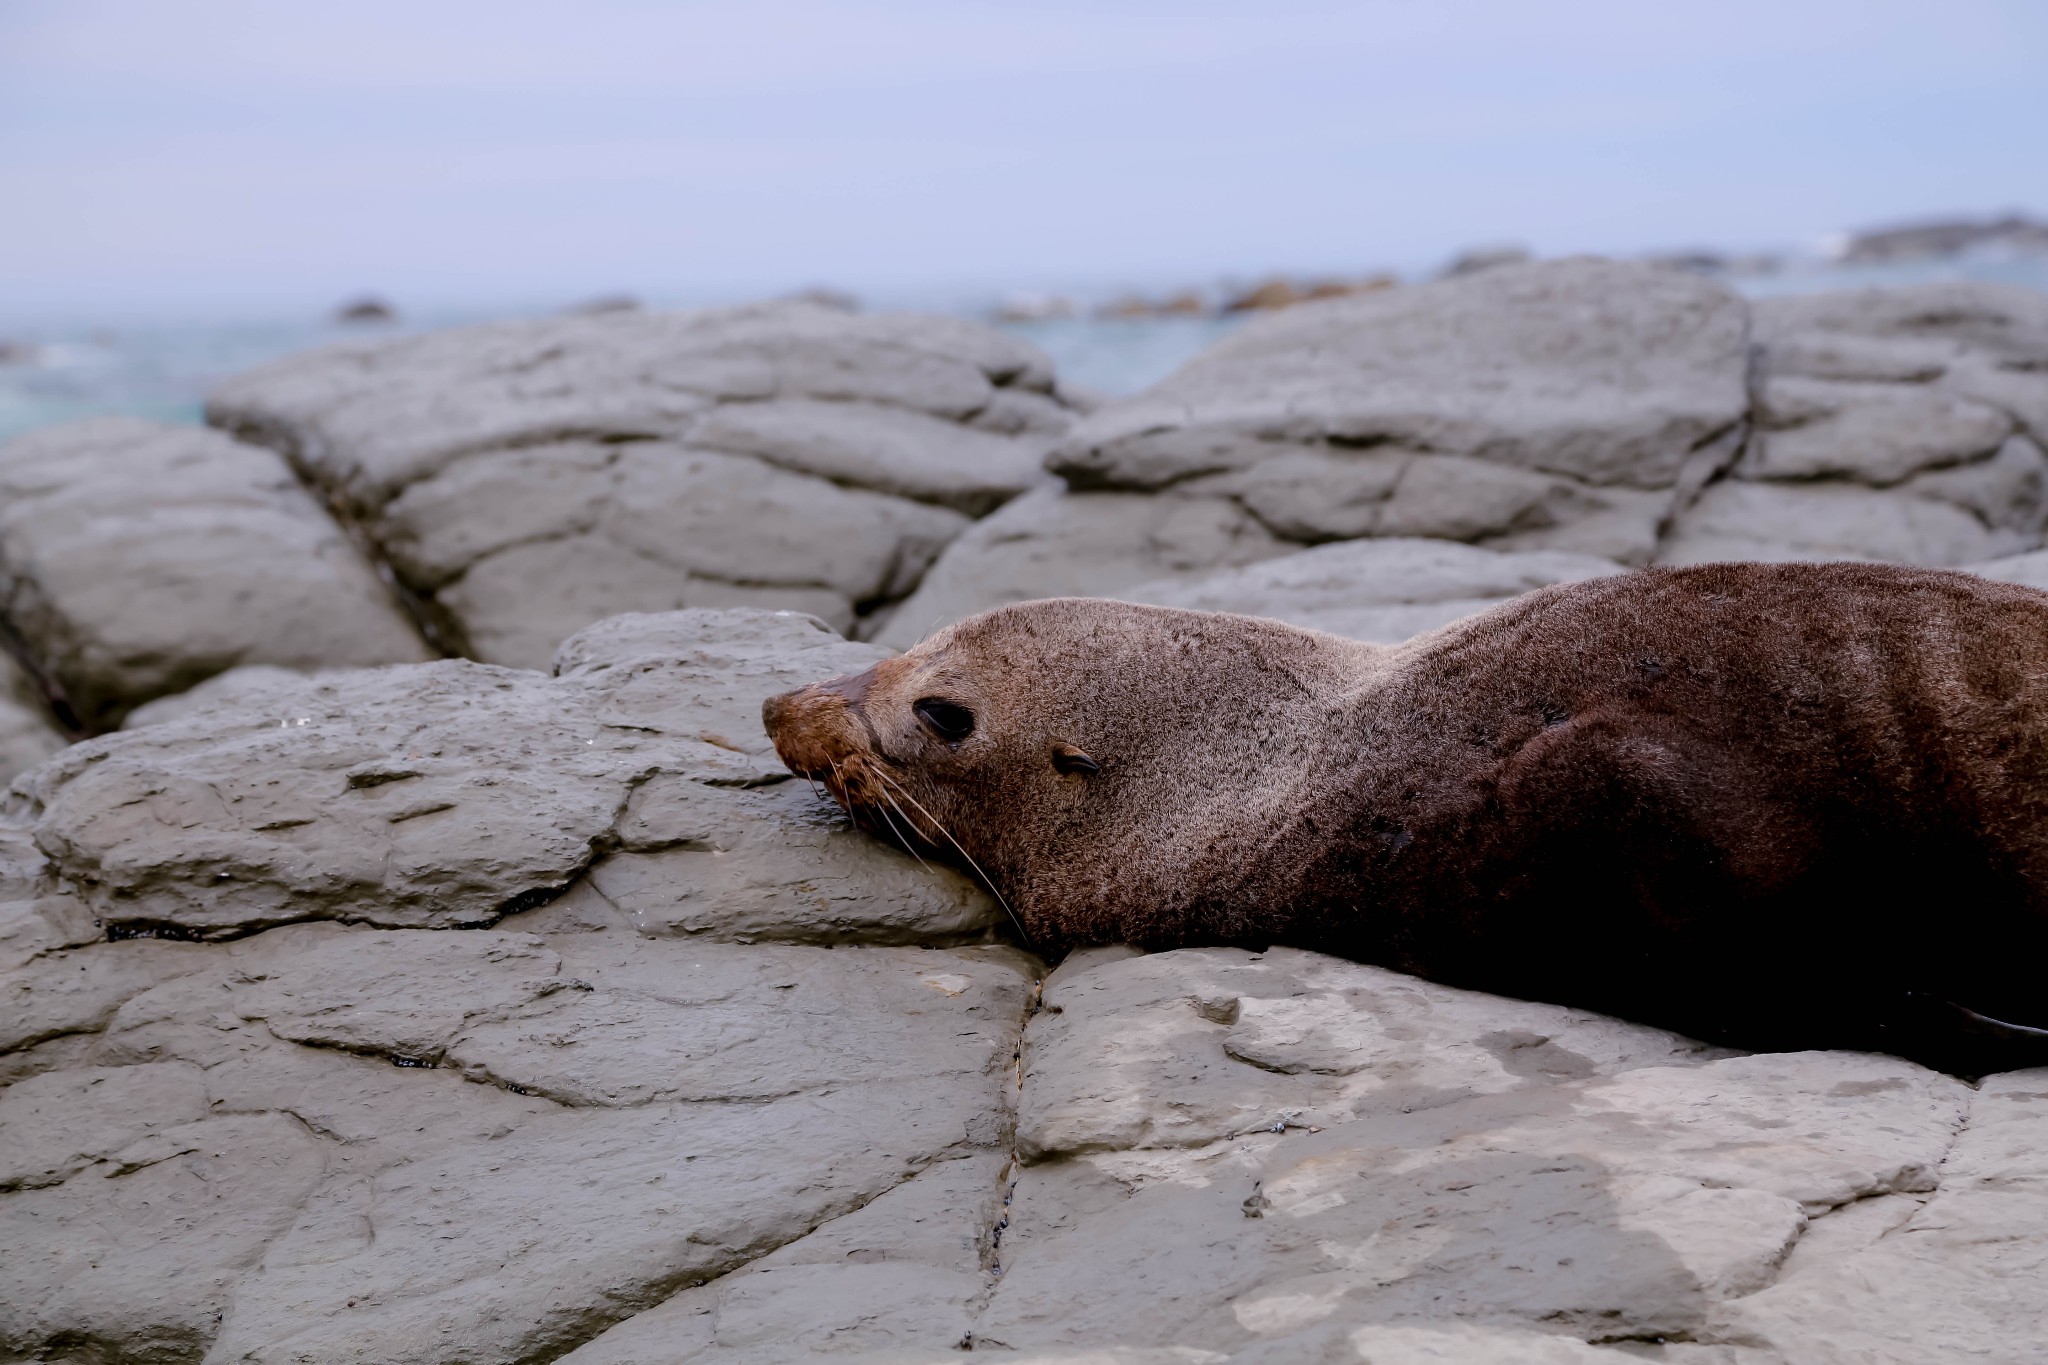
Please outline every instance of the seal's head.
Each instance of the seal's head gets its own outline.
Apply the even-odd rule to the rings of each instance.
[[[965,620],[869,670],[781,694],[764,703],[764,723],[786,765],[824,788],[870,832],[980,873],[1039,943],[1178,941],[1191,930],[1227,939],[1250,932],[1231,918],[1229,886],[1252,871],[1251,847],[1269,838],[1324,736],[1316,721],[1340,676],[1355,674],[1367,646],[1252,618],[1158,608],[1094,599],[1051,599],[1008,607]]]

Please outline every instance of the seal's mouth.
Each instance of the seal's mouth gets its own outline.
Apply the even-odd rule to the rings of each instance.
[[[928,821],[912,818],[919,806],[901,776],[892,773],[861,705],[875,679],[876,667],[864,672],[809,685],[768,699],[763,706],[763,722],[780,758],[793,772],[823,789],[862,829],[921,855],[944,847],[925,827]]]
[[[883,661],[864,672],[810,685],[769,698],[763,705],[763,724],[783,762],[795,773],[821,787],[860,828],[907,851],[922,862],[928,856],[962,864],[997,899],[1027,945],[1033,940],[1005,897],[963,845],[912,791],[909,776],[894,768],[863,706],[879,671],[894,661]]]

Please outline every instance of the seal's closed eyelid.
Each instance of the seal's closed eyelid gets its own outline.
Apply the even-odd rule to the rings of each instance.
[[[968,708],[941,698],[927,697],[914,702],[912,709],[924,724],[946,742],[956,744],[968,737],[974,731],[975,717]]]

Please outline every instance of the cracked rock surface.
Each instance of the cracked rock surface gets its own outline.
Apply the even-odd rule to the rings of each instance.
[[[1210,949],[1138,957],[1110,950],[1072,958],[1051,977],[1027,1034],[1017,1142],[1022,1159],[1000,1248],[1002,1277],[975,1327],[975,1341],[1050,1360],[1102,1343],[1210,1360],[1734,1362],[2028,1360],[2043,1348],[2042,1225],[2027,1192],[2048,1166],[2036,1147],[2048,1072],[2014,1073],[1971,1086],[1894,1058],[1850,1053],[1730,1055],[1651,1029],[1570,1010],[1462,992],[1308,953]]]
[[[0,445],[0,585],[6,619],[27,653],[89,731],[112,728],[130,708],[240,665],[270,664],[299,670],[424,660],[429,651],[368,562],[274,452],[199,429],[124,418],[98,418],[49,428]]]
[[[564,642],[548,675],[458,661],[302,677],[249,670],[164,718],[71,748],[27,777],[0,841],[0,1360],[251,1363],[576,1361],[578,1365],[761,1365],[792,1360],[947,1361],[969,1348],[1023,1361],[1165,1365],[1276,1362],[1753,1365],[2038,1361],[2048,1349],[2048,1071],[1963,1081],[1869,1053],[1738,1054],[1583,1010],[1482,995],[1293,949],[1084,950],[1052,971],[994,936],[999,913],[978,889],[861,836],[776,765],[756,718],[764,695],[882,657],[796,613],[691,611],[610,618]],[[1382,542],[1382,583],[1405,563],[1411,607],[1611,564]]]
[[[1164,598],[1164,589],[1329,542],[1427,538],[1505,551],[1563,552],[1631,564],[1738,559],[1876,559],[1948,567],[2036,551],[2048,526],[2048,299],[2022,288],[1957,283],[1748,302],[1701,278],[1649,265],[1585,259],[1507,265],[1427,285],[1300,306],[1245,326],[1149,390],[1091,413],[1054,448],[1047,464],[1062,480],[1000,509],[953,542],[874,638],[904,647],[932,628],[1009,601],[1064,594]]]
[[[1244,326],[1147,391],[1089,414],[1054,449],[1047,463],[1065,484],[1002,509],[953,544],[879,638],[901,645],[925,629],[1009,601],[1070,591],[1112,596],[1140,583],[1233,567],[1327,541],[1374,537],[1431,537],[1512,549],[1563,551],[1647,563],[1681,488],[1692,489],[1735,455],[1747,428],[1748,309],[1734,294],[1692,275],[1635,264],[1578,259],[1503,267],[1436,283],[1295,307]]]
[[[1708,488],[1676,520],[1658,554],[1664,562],[1693,563],[1719,559],[1878,559],[1947,567],[2035,550],[2048,521],[2048,298],[2024,289],[1956,282],[1757,301],[1751,305],[1758,348],[1753,435],[1728,478]]]
[[[163,932],[211,939],[304,919],[341,919],[393,928],[477,926],[578,883],[576,898],[655,933],[739,937],[972,937],[991,919],[991,901],[962,877],[930,873],[839,823],[775,759],[757,718],[761,699],[804,681],[866,667],[882,651],[845,641],[810,616],[758,611],[618,618],[564,644],[559,676],[456,660],[304,678],[272,675],[226,689],[212,706],[74,746],[20,781],[15,816],[48,862],[47,877],[118,933]]]
[[[1118,595],[1126,600],[1194,610],[1230,612],[1282,620],[1297,626],[1379,643],[1397,643],[1491,607],[1537,587],[1623,573],[1624,565],[1592,556],[1542,551],[1498,552],[1441,540],[1388,539],[1350,541],[1324,546],[1195,579],[1142,584]]]
[[[976,518],[1045,478],[1041,458],[1076,415],[1056,392],[1048,360],[1031,346],[975,324],[943,317],[852,314],[814,303],[790,302],[688,313],[607,315],[504,324],[310,352],[232,379],[209,399],[212,423],[282,451],[389,564],[449,652],[505,665],[544,668],[560,640],[592,621],[622,612],[761,605],[813,612],[840,628],[914,590],[930,561]]]
[[[729,1271],[810,1265],[832,1238],[927,1221],[936,1288],[907,1287],[901,1340],[941,1348],[983,1283],[979,1252],[1008,1157],[1016,1052],[1037,963],[986,939],[991,903],[957,876],[920,866],[778,792],[797,785],[772,764],[756,718],[763,695],[877,657],[805,616],[757,611],[616,618],[566,643],[553,676],[462,662],[246,681],[182,716],[90,742],[80,768],[46,768],[0,837],[0,1339],[0,1359],[432,1362],[555,1359]],[[606,893],[592,867],[653,856],[661,896]],[[721,1330],[745,1336],[740,1293]]]

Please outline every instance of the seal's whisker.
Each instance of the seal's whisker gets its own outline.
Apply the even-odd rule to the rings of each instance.
[[[889,811],[877,805],[876,810],[894,838],[900,845],[923,865],[923,860],[916,852],[910,841],[897,826]],[[902,813],[898,807],[898,814]]]
[[[922,837],[922,833],[908,814],[898,805],[894,796],[885,789],[883,793],[884,797],[913,832]],[[899,835],[905,849],[921,866],[929,870],[929,866],[908,838]],[[894,831],[895,825],[892,819],[891,827]]]
[[[851,816],[852,806],[845,779],[836,760],[827,759],[838,787],[835,791],[828,783],[828,788],[837,804]]]
[[[990,878],[936,817],[902,786],[877,769],[883,782],[893,787],[942,834],[968,864],[1005,911],[1025,943],[1030,944],[1032,940],[1019,918]]]

